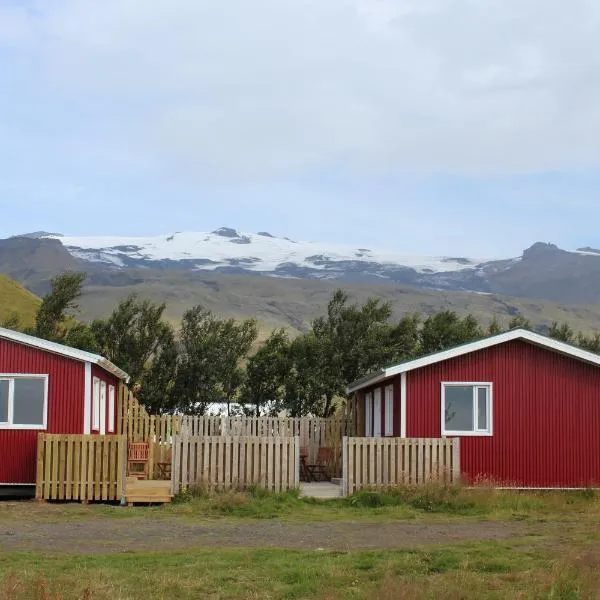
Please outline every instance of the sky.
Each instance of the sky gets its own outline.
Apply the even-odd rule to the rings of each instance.
[[[0,237],[41,230],[77,235],[150,235],[182,231],[209,231],[225,225],[247,232],[266,231],[300,240],[327,241],[413,253],[490,257],[515,256],[535,241],[551,242],[568,249],[600,245],[600,3],[596,0],[245,0],[52,0],[0,0]]]

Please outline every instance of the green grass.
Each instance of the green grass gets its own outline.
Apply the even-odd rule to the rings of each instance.
[[[85,556],[44,556],[28,553],[0,555],[0,592],[5,600],[45,599],[40,590],[50,599],[71,600],[90,597],[96,600],[155,599],[190,600],[200,598],[223,599],[251,598],[286,599],[315,598],[319,599],[478,598],[548,598],[559,599],[592,598],[594,589],[600,582],[596,555],[590,555],[582,561],[558,559],[544,549],[531,550],[524,546],[494,543],[477,543],[438,548],[403,551],[336,552],[263,550],[198,550],[185,552],[120,554]]]
[[[18,317],[22,326],[32,326],[40,301],[37,297],[25,289],[18,283],[4,275],[0,274],[0,324],[13,315]]]
[[[597,598],[600,587],[600,499],[594,492],[504,492],[485,488],[473,490],[432,485],[421,488],[399,488],[380,492],[364,491],[349,498],[321,501],[299,498],[297,493],[270,494],[257,489],[246,492],[210,493],[199,489],[178,498],[177,502],[166,507],[125,509],[95,505],[0,503],[0,599],[5,600],[183,600],[200,598],[223,599],[316,599],[320,600],[357,599],[496,599],[507,598],[569,600]],[[369,522],[393,522],[406,519],[427,524],[447,522],[477,525],[481,521],[511,522],[526,521],[514,529],[513,537],[500,541],[489,541],[433,544],[402,550],[346,551],[202,548],[162,552],[120,552],[101,554],[74,554],[53,552],[50,539],[47,553],[2,552],[2,534],[14,520],[26,520],[33,528],[37,522],[117,519],[165,519],[165,536],[169,536],[169,522],[216,521],[234,524],[251,519],[277,519],[302,522],[317,528],[322,521]]]

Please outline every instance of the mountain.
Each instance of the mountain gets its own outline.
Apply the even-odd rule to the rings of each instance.
[[[209,233],[181,233],[152,237],[77,237],[41,232],[0,240],[0,271],[18,280],[39,296],[46,292],[50,277],[66,270],[85,270],[88,274],[85,294],[81,302],[83,319],[107,315],[119,299],[132,292],[167,304],[167,318],[177,322],[185,309],[199,303],[222,315],[258,318],[266,331],[276,326],[304,330],[313,318],[322,313],[334,288],[343,287],[354,300],[362,301],[373,294],[390,301],[397,315],[415,311],[425,315],[448,308],[463,314],[470,312],[486,322],[494,313],[506,322],[513,316],[522,315],[543,328],[555,320],[568,323],[576,329],[600,330],[600,251],[590,247],[567,251],[547,243],[536,243],[518,257],[490,260],[461,257],[426,257],[332,244],[296,241],[264,231],[255,234],[241,233],[231,228],[222,228]]]
[[[567,302],[587,303],[600,301],[600,251],[588,247],[573,251],[562,250],[554,245],[537,242],[518,257],[492,260],[452,256],[438,257],[416,256],[396,252],[326,243],[298,242],[263,231],[257,234],[241,233],[232,228],[224,227],[212,232],[181,232],[155,237],[78,237],[38,232],[32,234],[38,243],[49,242],[61,244],[74,260],[90,268],[116,271],[134,268],[168,269],[194,273],[201,271],[286,278],[332,280],[347,283],[387,283],[408,285],[423,289],[488,293]]]
[[[33,325],[34,320],[40,301],[38,298],[15,281],[5,276],[0,274],[0,323],[14,315],[18,317],[22,325],[29,326]]]
[[[56,239],[45,237],[30,237],[21,236],[5,239],[0,239],[0,272],[22,283],[36,294],[41,295],[47,291],[49,279],[62,271],[84,269],[85,267]]]

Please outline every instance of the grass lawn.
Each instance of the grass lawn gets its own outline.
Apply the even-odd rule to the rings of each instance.
[[[118,509],[96,506],[0,503],[0,597],[4,600],[95,600],[214,599],[335,599],[497,598],[600,599],[600,499],[591,493],[516,493],[434,487],[423,490],[402,490],[387,494],[363,493],[352,498],[319,502],[299,499],[293,494],[235,493],[203,494],[163,508]],[[353,523],[397,524],[406,521],[423,527],[423,532],[442,523],[470,524],[476,530],[479,524],[492,522],[508,528],[520,525],[519,533],[505,539],[455,542],[441,540],[404,549],[343,550],[258,548],[199,547],[193,545],[181,549],[126,552],[84,553],[54,548],[50,539],[47,551],[2,551],[2,537],[11,525],[35,526],[35,522],[63,529],[95,521],[107,527],[116,521],[139,525],[147,520],[164,522],[164,536],[168,536],[171,523],[213,523],[240,524],[251,522],[288,523],[319,530],[328,520],[351,529]]]

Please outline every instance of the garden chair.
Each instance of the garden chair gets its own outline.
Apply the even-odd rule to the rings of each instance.
[[[137,477],[141,479],[149,479],[150,444],[147,442],[128,442],[128,475]],[[137,469],[141,464],[142,470]]]
[[[312,480],[316,481],[321,480],[326,481],[331,479],[331,474],[333,463],[333,449],[328,447],[320,447],[318,453],[317,462],[314,464],[307,465],[307,469]]]

